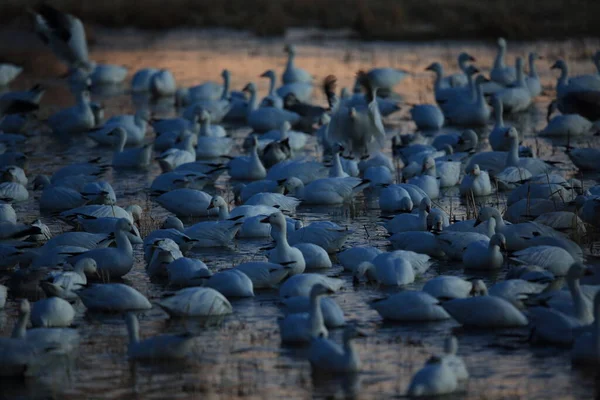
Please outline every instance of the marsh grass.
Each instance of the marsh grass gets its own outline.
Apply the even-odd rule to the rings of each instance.
[[[134,27],[156,30],[180,27],[223,27],[250,31],[260,36],[283,36],[289,27],[306,27],[337,30],[349,29],[362,39],[375,40],[386,40],[448,38],[494,38],[498,36],[525,39],[600,36],[600,26],[596,22],[600,9],[600,2],[577,0],[569,2],[562,0],[532,1],[424,0],[180,0],[172,0],[166,8],[163,1],[155,0],[134,1],[128,0],[107,0],[102,2],[69,0],[50,0],[49,4],[82,18],[85,22],[114,27]],[[25,18],[26,10],[38,4],[38,0],[4,0],[0,6],[0,21],[5,23]]]

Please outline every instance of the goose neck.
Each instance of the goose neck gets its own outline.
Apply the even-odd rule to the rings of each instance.
[[[590,314],[590,310],[582,292],[579,280],[579,278],[567,277],[567,284],[569,288],[573,301],[575,313],[576,318],[581,321],[586,323],[591,321],[593,319],[593,315]]]
[[[282,226],[278,226],[272,225],[272,235],[276,243],[276,247],[285,251],[290,247],[287,238],[287,227],[285,222]]]
[[[118,136],[118,141],[115,150],[116,153],[120,153],[124,150],[127,139],[126,135],[125,134]]]
[[[519,163],[518,146],[518,141],[515,137],[511,137],[509,138],[510,142],[510,148],[507,154],[506,162],[505,166],[508,167],[518,167]]]
[[[483,87],[481,83],[477,83],[475,86],[476,92],[476,101],[477,105],[485,105],[487,106],[484,95]]]
[[[230,80],[229,74],[224,74],[223,77],[224,82],[223,87],[222,95],[221,96],[221,100],[227,100],[229,96]]]
[[[499,99],[495,101],[494,105],[494,109],[495,123],[496,127],[500,128],[504,127],[503,114],[503,105],[502,103]]]
[[[134,315],[128,315],[127,320],[127,325],[128,333],[130,344],[137,344],[139,341],[139,323],[137,317]]]
[[[230,218],[230,213],[227,204],[223,204],[218,207],[219,216],[219,220],[226,220]]]
[[[440,90],[443,88],[441,88],[443,76],[443,69],[441,66],[436,70],[435,71],[435,77],[434,86],[436,90]]]
[[[529,77],[532,78],[538,78],[538,75],[535,63],[535,58],[532,56],[530,56],[529,61]]]
[[[248,116],[254,111],[258,109],[258,104],[256,92],[257,91],[254,90],[250,91],[250,99],[248,105]]]
[[[340,156],[338,152],[335,152],[333,161],[332,170],[332,175],[336,177],[344,176],[343,175],[343,168],[341,164]]]
[[[274,74],[269,74],[268,79],[269,77],[269,90],[268,92],[269,96],[274,96],[275,94],[275,89],[276,79]]]
[[[312,329],[312,332],[316,332],[320,330],[320,328],[324,326],[324,319],[322,314],[321,305],[321,295],[315,295],[311,296],[310,303],[311,308],[310,313],[310,321]]]
[[[568,67],[565,62],[561,67],[561,73],[558,79],[558,86],[562,86],[567,85],[568,81],[568,77],[569,73],[568,71]]]
[[[30,310],[25,312],[20,312],[18,319],[13,329],[11,337],[15,339],[26,339],[26,327],[29,320],[30,314]]]
[[[125,232],[122,230],[118,230],[115,235],[117,248],[118,250],[123,252],[130,256],[134,255],[133,254],[133,251],[131,243]]]
[[[211,136],[211,130],[212,132],[211,126],[211,122],[210,118],[206,118],[200,122],[200,127],[198,131],[200,137],[201,136]]]
[[[294,65],[295,53],[291,51],[288,54],[288,58],[286,66],[287,71],[288,70],[290,70],[294,68]]]
[[[504,61],[506,49],[505,46],[499,46],[497,54],[494,63],[494,68],[503,68],[504,66]]]

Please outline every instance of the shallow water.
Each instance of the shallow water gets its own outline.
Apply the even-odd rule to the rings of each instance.
[[[36,379],[27,383],[0,382],[0,397],[5,398],[201,398],[393,398],[403,395],[413,373],[420,368],[431,353],[439,351],[444,337],[458,326],[454,321],[431,324],[387,324],[366,303],[386,293],[371,287],[353,288],[350,277],[337,265],[326,274],[340,277],[346,282],[343,290],[333,296],[345,312],[348,320],[355,320],[369,331],[369,337],[355,341],[363,363],[360,375],[343,378],[313,376],[304,355],[307,349],[280,347],[277,320],[282,314],[276,291],[259,292],[254,299],[233,300],[234,314],[219,321],[170,320],[158,307],[141,315],[141,336],[190,330],[199,336],[190,364],[170,366],[130,366],[125,356],[127,337],[125,325],[119,317],[90,315],[79,306],[76,323],[83,338],[79,354],[70,364],[59,360]],[[239,89],[250,80],[257,81],[263,94],[268,83],[257,76],[268,68],[283,70],[282,40],[258,40],[242,34],[196,31],[149,34],[127,31],[97,31],[91,55],[97,61],[127,65],[132,73],[143,67],[171,68],[180,85],[190,85],[210,79],[218,81],[222,68],[231,70],[233,87]],[[571,369],[568,350],[551,347],[531,347],[527,342],[527,330],[472,332],[458,331],[460,351],[472,375],[466,392],[450,398],[490,399],[509,398],[591,398],[595,392],[596,373]],[[453,56],[464,48],[477,58],[479,65],[491,65],[494,49],[479,43],[365,43],[323,39],[317,41],[304,38],[307,46],[300,47],[297,63],[320,79],[333,72],[338,78],[340,86],[352,86],[354,73],[361,68],[390,65],[407,69],[413,74],[398,86],[407,103],[432,102],[432,77],[423,69],[436,58],[454,67]],[[572,73],[593,72],[593,65],[580,55],[599,46],[597,41],[511,44],[509,58],[533,49],[547,58],[537,64],[546,92],[529,112],[506,121],[517,125],[536,156],[563,162],[559,167],[566,176],[574,176],[574,167],[558,143],[533,136],[544,124],[545,110],[551,96],[555,76],[547,68],[557,55],[568,57]],[[110,163],[111,149],[97,147],[85,137],[61,140],[35,128],[24,149],[31,152],[28,177],[51,172],[64,165],[101,156]],[[368,201],[360,197],[352,207],[320,208],[299,208],[296,216],[306,222],[327,218],[354,230],[346,246],[369,245],[386,248],[385,230],[377,226],[379,211],[368,206]],[[109,172],[105,177],[115,188],[119,205],[140,204],[145,210],[143,233],[157,226],[168,212],[150,201],[144,190],[160,171],[156,164],[147,172]],[[40,64],[51,59],[46,55],[35,52],[29,73],[18,79],[14,88],[25,88],[40,81],[49,86],[39,115],[44,116],[74,102],[65,85],[56,78],[56,67]],[[264,260],[264,253],[258,249],[268,244],[269,240],[238,241],[233,249],[194,251],[188,256],[199,257],[214,271],[251,260]],[[158,300],[165,289],[164,284],[151,282],[145,272],[141,247],[137,247],[135,269],[123,279],[152,300]],[[107,116],[133,111],[132,98],[125,93],[113,97],[94,96],[105,105]],[[414,125],[407,118],[409,106],[386,122],[389,134],[414,132]],[[466,213],[456,190],[448,190],[439,205],[460,218]],[[419,288],[425,280],[441,272],[465,276],[458,264],[436,264],[414,287]],[[14,298],[0,315],[3,336],[9,335],[16,313]],[[31,221],[39,215],[35,199],[15,206],[22,220]],[[23,60],[29,54],[18,49],[20,38],[13,47],[4,40],[0,48],[8,57]],[[48,216],[41,217],[56,234],[69,228]],[[230,185],[222,178],[210,192],[230,195]],[[231,133],[241,144],[249,129],[231,128]],[[598,138],[587,138],[575,145],[598,145]],[[307,147],[307,156],[316,155],[314,137]],[[167,116],[174,112],[168,106],[157,109],[158,115]],[[504,204],[503,195],[481,201]],[[592,184],[598,176],[584,176],[586,185]],[[331,337],[341,341],[341,331],[331,331]],[[497,277],[484,276],[489,284]],[[483,139],[481,150],[489,148]],[[316,100],[325,101],[320,92]]]

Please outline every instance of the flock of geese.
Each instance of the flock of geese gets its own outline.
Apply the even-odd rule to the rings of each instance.
[[[278,290],[287,316],[279,320],[281,343],[310,345],[308,360],[314,369],[332,373],[352,373],[362,368],[352,340],[365,334],[356,323],[346,321],[341,307],[328,295],[341,289],[345,281],[321,273],[339,263],[357,286],[405,287],[423,275],[436,259],[456,261],[468,271],[504,271],[505,279],[488,288],[484,282],[442,274],[426,282],[420,291],[404,289],[370,304],[385,320],[419,322],[453,319],[466,328],[495,329],[530,326],[532,341],[571,346],[574,363],[600,363],[600,286],[579,284],[582,277],[593,272],[585,263],[586,254],[577,243],[600,226],[600,186],[584,187],[581,180],[564,178],[553,163],[536,158],[521,144],[518,130],[503,123],[503,115],[525,111],[542,91],[534,52],[528,55],[528,73],[524,73],[524,59],[517,57],[514,67],[505,65],[506,41],[498,39],[498,54],[488,78],[481,74],[473,57],[464,52],[458,56],[459,73],[447,76],[438,62],[426,68],[435,73],[435,104],[416,105],[410,110],[418,132],[393,138],[391,154],[383,118],[399,110],[393,89],[408,73],[391,67],[358,72],[353,93],[336,94],[336,78],[328,75],[321,87],[328,101],[326,108],[310,103],[316,80],[296,64],[296,48],[287,45],[288,61],[278,88],[278,75],[271,69],[260,76],[269,79],[269,93],[261,99],[253,82],[238,92],[229,89],[230,72],[223,70],[223,84],[208,82],[180,89],[169,70],[146,68],[133,74],[131,93],[173,100],[182,116],[157,120],[146,107],[131,115],[115,115],[104,121],[103,108],[90,100],[89,88],[122,83],[129,75],[125,67],[96,63],[89,58],[83,25],[79,19],[43,4],[35,13],[35,32],[67,67],[76,103],[40,121],[34,116],[45,90],[39,85],[27,91],[7,91],[0,96],[0,133],[2,180],[0,187],[0,268],[7,272],[10,300],[18,302],[19,317],[10,338],[0,338],[0,376],[23,376],[50,353],[76,351],[79,335],[71,326],[76,313],[72,304],[80,302],[90,311],[123,313],[129,336],[128,357],[136,362],[188,358],[195,342],[193,334],[163,335],[141,339],[136,313],[159,305],[171,318],[208,317],[233,314],[232,298],[254,296],[256,291]],[[567,64],[561,59],[551,67],[560,70],[555,99],[548,110],[548,124],[538,135],[556,137],[592,136],[599,131],[600,109],[600,51],[592,57],[599,73],[569,77]],[[100,146],[113,146],[112,163],[98,159],[67,165],[32,180],[26,176],[28,157],[18,150],[27,140],[31,124],[42,124],[54,135],[86,135]],[[292,216],[303,205],[334,206],[351,203],[363,195],[377,199],[392,251],[371,247],[344,247],[352,231],[325,219],[305,225]],[[162,170],[148,189],[154,201],[170,213],[161,227],[141,236],[139,227],[144,211],[138,204],[120,205],[111,184],[101,179],[108,169],[146,169],[157,162]],[[470,374],[458,354],[458,338],[448,335],[443,353],[433,355],[413,378],[407,392],[411,396],[441,395],[462,390]],[[235,241],[270,237],[274,240],[263,261],[253,261],[215,272],[199,259],[184,256],[192,249],[232,246]],[[169,291],[152,303],[140,292],[118,280],[132,271],[135,247],[142,250],[148,276],[168,282]],[[40,211],[47,217],[75,227],[54,237],[41,221],[23,224],[12,205],[28,200],[33,189]],[[457,187],[465,202],[474,206],[473,218],[457,222],[435,204],[448,188]],[[567,144],[567,154],[581,172],[600,172],[600,149],[574,148]],[[243,146],[249,154],[233,157],[234,142],[220,122],[251,128]],[[493,111],[495,124],[487,139],[493,151],[476,152],[482,136],[469,129],[487,125]],[[315,135],[327,163],[299,156]],[[0,85],[9,85],[22,68],[4,63],[0,67]],[[484,201],[498,190],[506,193],[508,207],[504,213]],[[230,198],[213,187],[216,180],[231,182],[234,195]],[[344,328],[342,345],[328,338],[329,330]],[[40,289],[44,294],[31,305],[25,296]],[[8,289],[0,284],[0,308],[5,306]]]

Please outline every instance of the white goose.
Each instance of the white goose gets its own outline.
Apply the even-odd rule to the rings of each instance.
[[[236,218],[240,218],[241,226],[238,236],[242,238],[268,237],[271,233],[271,228],[261,222],[265,215],[269,215],[278,211],[278,208],[264,205],[244,205],[234,208],[230,213],[227,202],[220,196],[214,196],[207,207],[208,211],[218,209],[219,221],[232,220]]]
[[[342,227],[331,221],[317,221],[306,226],[289,233],[288,234],[288,239],[291,245],[294,245],[302,243],[312,243],[322,248],[328,253],[333,253],[339,251],[346,241],[355,231]]]
[[[275,247],[269,252],[268,257],[269,262],[284,265],[290,265],[292,268],[290,275],[302,274],[304,272],[306,265],[302,252],[298,249],[289,245],[287,237],[287,224],[284,215],[280,212],[276,212],[261,220],[262,223],[269,223],[272,228],[272,234],[275,239]]]
[[[182,287],[195,286],[201,286],[207,278],[211,277],[211,273],[206,265],[201,260],[184,257],[180,257],[168,264],[166,268],[170,285]]]
[[[164,334],[147,338],[140,341],[139,328],[139,322],[137,316],[132,312],[128,312],[125,317],[129,338],[127,354],[130,360],[151,362],[155,361],[176,360],[184,359],[190,354],[193,349],[194,336],[188,333],[175,335],[171,334]]]
[[[90,94],[86,91],[82,91],[77,94],[76,105],[62,110],[50,116],[47,121],[48,125],[54,133],[69,135],[86,132],[95,127],[95,120],[93,112],[90,106]]]
[[[247,123],[255,132],[262,133],[267,132],[271,130],[278,129],[282,126],[283,122],[288,121],[292,126],[301,120],[298,114],[282,109],[271,107],[258,107],[258,101],[255,83],[250,83],[243,89],[251,94],[247,114]]]
[[[501,250],[506,250],[506,240],[503,234],[497,233],[488,241],[478,241],[470,243],[464,250],[462,259],[465,269],[489,270],[493,270],[501,268],[504,262],[504,257]]]
[[[431,157],[426,157],[422,163],[422,171],[425,175],[418,176],[413,178],[408,181],[408,183],[416,186],[423,190],[431,200],[436,200],[440,195],[440,183],[437,176],[436,171],[435,160]],[[457,171],[460,172],[460,166]]]
[[[384,187],[379,196],[379,206],[382,212],[410,212],[413,208],[414,204],[410,193],[407,191],[405,186],[401,185],[393,185],[393,184]]]
[[[516,80],[517,76],[517,71],[512,67],[507,67],[504,60],[506,52],[506,42],[504,38],[499,38],[497,41],[498,49],[497,56],[496,56],[492,70],[490,72],[490,79],[504,86],[511,84]]]
[[[192,134],[185,134],[182,139],[180,139],[181,146],[177,148],[171,148],[161,153],[157,159],[163,172],[171,172],[181,165],[196,161],[196,154],[195,147],[197,143],[197,137]]]
[[[517,77],[514,86],[508,87],[495,93],[494,96],[498,97],[502,103],[504,111],[510,113],[517,113],[526,110],[531,105],[532,99],[530,92],[525,79],[523,68],[523,59],[520,57],[516,57],[516,71]]]
[[[409,251],[398,250],[381,254],[374,258],[372,262],[366,261],[360,264],[354,272],[354,281],[360,280],[361,276],[366,276],[368,281],[373,281],[385,286],[400,286],[409,284],[414,282],[416,276],[425,272],[430,267],[429,256],[423,254],[419,254]]]
[[[323,285],[333,292],[337,292],[343,285],[343,281],[340,279],[328,277],[317,273],[305,273],[303,274],[299,274],[292,276],[281,285],[279,289],[279,294],[282,299],[290,298],[298,296],[308,296],[315,285]]]
[[[362,262],[367,261],[371,261],[377,256],[384,252],[374,247],[352,247],[337,254],[337,258],[339,262],[343,267],[345,271],[354,272]]]
[[[320,304],[321,297],[332,293],[331,289],[321,284],[315,284],[310,291],[310,309],[309,313],[291,314],[279,321],[281,339],[283,343],[308,343],[314,338],[326,338],[329,332],[325,326]]]
[[[127,133],[123,127],[117,126],[110,132],[107,135],[114,138],[115,150],[113,156],[112,165],[117,168],[146,168],[150,165],[152,154],[152,143],[147,144],[140,148],[129,149],[125,150],[125,146],[127,139]]]
[[[301,251],[305,260],[307,270],[323,269],[327,269],[332,267],[332,263],[327,252],[324,248],[312,243],[296,243],[295,247]]]
[[[68,301],[58,297],[52,297],[40,300],[34,303],[31,312],[31,322],[34,327],[67,327],[71,325],[75,316],[75,310]]]
[[[225,137],[225,131],[222,127],[211,125],[211,114],[206,110],[202,109],[199,116],[200,127],[197,139],[196,151],[195,154],[198,159],[208,159],[215,158],[227,155],[230,153],[233,146],[233,142],[231,138]],[[216,129],[217,127],[222,129]]]
[[[351,202],[357,194],[367,187],[370,183],[357,178],[350,177],[344,178],[323,178],[312,181],[305,186],[302,180],[293,177],[286,180],[284,184],[285,190],[295,197],[301,199],[304,204],[325,205],[336,205]]]
[[[353,345],[352,340],[357,337],[366,336],[365,334],[354,326],[350,325],[344,330],[343,337],[343,348],[331,340],[326,338],[314,338],[311,342],[308,358],[313,370],[334,373],[340,373],[355,372],[360,370],[360,359]]]
[[[300,68],[296,67],[294,63],[296,54],[296,49],[294,45],[286,45],[284,51],[288,53],[288,58],[285,71],[282,76],[282,82],[285,84],[293,83],[297,82],[312,83],[313,77],[309,73],[304,70]]]
[[[566,275],[575,261],[569,252],[560,247],[554,246],[534,246],[515,252],[511,258],[511,260],[517,262],[518,264],[535,265],[545,268],[557,277]]]
[[[112,145],[114,141],[112,137],[107,134],[117,126],[121,126],[126,130],[127,136],[126,145],[131,146],[136,146],[141,145],[145,137],[148,123],[151,117],[149,111],[144,109],[140,109],[133,115],[122,115],[111,117],[102,127],[95,129],[89,133],[89,137],[98,143],[104,145]]]
[[[473,294],[480,289],[473,284],[479,282],[484,283],[481,281],[470,282],[456,276],[445,275],[441,275],[427,281],[422,289],[423,291],[440,300],[446,300],[458,298],[466,298]]]
[[[534,52],[530,52],[528,56],[529,70],[529,74],[526,76],[525,81],[531,97],[536,97],[540,95],[542,91],[542,88],[535,64],[535,61],[542,58],[538,54]]]
[[[237,265],[235,268],[246,274],[252,282],[254,289],[273,289],[291,274],[294,264],[282,265],[269,262],[248,262]]]
[[[183,289],[161,300],[158,304],[163,310],[173,317],[201,317],[220,316],[232,313],[232,307],[228,300],[219,292],[211,288],[197,287],[192,287]]]
[[[214,210],[211,211],[208,207],[210,204],[212,196],[202,191],[191,189],[184,188],[178,189],[163,194],[156,199],[156,202],[169,211],[181,217],[203,217],[215,214]]]
[[[329,329],[337,328],[345,325],[346,321],[342,310],[335,300],[329,297],[321,298],[320,304],[325,326]],[[287,314],[307,313],[310,312],[310,296],[295,296],[283,299],[282,302],[285,307]]]
[[[460,194],[465,197],[471,195],[476,197],[487,196],[492,193],[492,188],[488,173],[485,171],[481,171],[478,164],[474,164],[472,169],[468,170],[461,183],[459,189]]]
[[[229,174],[233,180],[258,180],[265,179],[267,174],[266,170],[261,161],[258,155],[258,141],[254,136],[252,139],[252,146],[250,152],[250,156],[243,156],[237,157],[231,160],[228,165]]]
[[[227,298],[236,297],[254,297],[254,290],[252,281],[243,271],[234,268],[234,269],[223,270],[214,274],[205,282],[204,286],[209,287],[218,291]]]
[[[435,131],[441,129],[445,121],[444,115],[440,109],[440,108],[432,104],[420,104],[412,107],[410,111],[411,117],[420,131]]]
[[[384,319],[396,321],[414,322],[437,321],[451,318],[440,304],[440,301],[426,292],[406,290],[395,294],[385,299],[376,301],[370,304]]]
[[[496,96],[492,96],[492,106],[494,111],[494,115],[495,123],[493,128],[488,137],[488,140],[493,151],[499,152],[502,151],[508,151],[510,148],[510,142],[505,135],[506,131],[510,128],[510,125],[505,125],[503,117],[503,104],[500,98]]]
[[[458,389],[458,382],[457,377],[446,358],[433,356],[426,362],[425,366],[418,371],[413,377],[407,391],[408,397],[429,397],[445,395],[453,393]]]
[[[431,201],[429,198],[425,198],[420,202],[418,214],[399,214],[389,221],[381,224],[388,230],[389,233],[394,234],[399,232],[416,231],[427,231],[427,218],[431,210]]]
[[[87,285],[87,275],[97,274],[97,265],[93,258],[81,258],[75,265],[73,271],[67,271],[52,275],[48,281],[42,283],[42,289],[49,295],[56,296],[71,301],[78,299],[77,291],[83,288]]]

